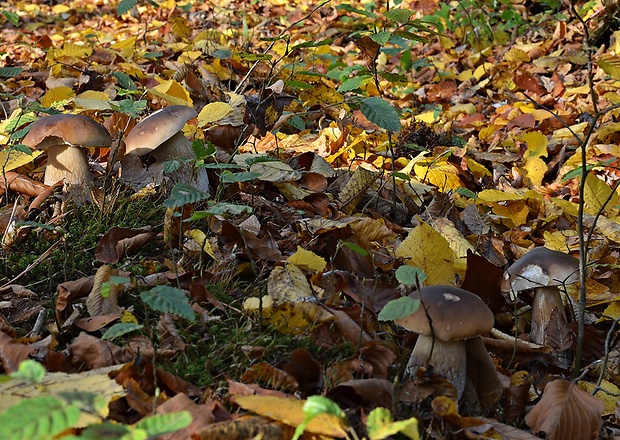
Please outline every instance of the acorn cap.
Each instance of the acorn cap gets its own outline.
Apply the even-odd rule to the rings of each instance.
[[[441,285],[435,285],[422,288],[408,295],[413,299],[417,299],[421,301],[420,307],[410,315],[394,321],[395,323],[413,332],[426,336],[432,336],[431,325],[433,329],[435,337],[445,342],[470,338],[488,333],[494,326],[494,315],[487,305],[477,296],[467,291],[453,286]]]
[[[125,140],[126,149],[126,153],[133,153],[140,156],[150,153],[166,141],[182,130],[187,121],[198,116],[196,110],[192,107],[181,105],[174,105],[162,109],[152,114],[143,120],[133,128]]]
[[[23,140],[22,143],[34,149],[46,149],[50,147],[65,145],[76,147],[109,147],[111,144],[111,139],[107,130],[93,119],[82,115],[64,114],[43,117],[33,123],[30,127],[29,132]]]
[[[545,247],[536,247],[525,254],[509,267],[504,274],[504,278],[500,289],[504,292],[517,292],[543,287],[561,286],[567,284],[572,284],[579,281],[579,260],[573,256],[557,251],[552,250]]]

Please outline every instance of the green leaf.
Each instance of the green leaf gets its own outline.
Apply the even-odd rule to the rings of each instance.
[[[329,45],[334,41],[334,38],[331,38],[323,40],[317,41],[312,40],[301,43],[296,45],[291,48],[291,51],[301,48],[317,47]]]
[[[303,406],[303,410],[305,417],[303,421],[296,429],[292,439],[297,440],[303,433],[306,427],[313,418],[321,414],[327,414],[336,416],[342,420],[347,419],[341,408],[333,401],[323,396],[309,396]]]
[[[395,273],[396,279],[402,284],[406,286],[412,286],[419,287],[427,278],[427,276],[423,269],[415,266],[403,265],[398,268]]]
[[[418,422],[416,418],[412,418],[405,420],[394,422],[393,423],[390,411],[385,408],[374,408],[369,414],[367,420],[367,427],[369,438],[371,440],[382,440],[397,434],[399,433],[413,440],[419,440]]]
[[[116,11],[118,16],[120,16],[128,12],[137,5],[137,0],[121,0],[117,6],[117,7]]]
[[[141,100],[135,101],[131,99],[125,99],[120,101],[116,104],[111,102],[110,105],[112,109],[128,115],[132,117],[137,118],[145,109],[147,104],[146,100]]]
[[[220,176],[221,182],[225,184],[252,181],[258,179],[261,175],[260,173],[252,172],[241,172],[233,173],[229,171],[224,171]]]
[[[14,150],[19,151],[26,154],[31,155],[33,151],[32,150],[32,149],[25,145],[21,144],[17,144],[10,147]]]
[[[19,25],[19,15],[13,12],[5,10],[1,10],[3,15],[9,22],[15,26]]]
[[[160,312],[178,315],[189,320],[194,320],[194,312],[189,302],[187,295],[182,290],[169,286],[161,285],[140,294],[140,298],[153,309]]]
[[[468,189],[463,187],[460,187],[455,191],[459,194],[469,198],[475,199],[477,196],[478,195],[474,192]]]
[[[107,330],[102,337],[102,339],[107,340],[112,340],[123,336],[126,334],[142,329],[144,326],[136,323],[116,323]]]
[[[392,34],[392,33],[388,31],[384,31],[371,35],[370,37],[373,41],[380,45],[385,45],[389,40]]]
[[[384,15],[388,20],[399,23],[406,23],[410,18],[413,14],[413,11],[406,9],[392,9],[385,12]]]
[[[368,253],[365,249],[358,245],[354,243],[350,242],[342,242],[343,245],[352,250],[357,254],[361,256],[366,256],[369,254]]]
[[[227,214],[234,215],[240,215],[252,212],[252,207],[245,205],[240,205],[222,202],[220,202],[208,208],[207,213],[211,215],[219,215],[226,216]]]
[[[16,76],[20,74],[23,70],[23,68],[19,67],[1,67],[0,70],[0,77],[9,78],[15,77]]]
[[[209,197],[209,193],[201,191],[187,184],[179,183],[172,188],[171,195],[164,203],[165,207],[179,207],[186,204],[195,203],[205,199]]]
[[[385,100],[380,97],[371,97],[363,100],[360,105],[360,109],[362,113],[369,120],[380,127],[397,133],[401,128],[399,115],[395,108]]]
[[[192,421],[192,417],[189,411],[179,411],[181,412],[170,413],[150,416],[142,419],[135,424],[136,428],[145,430],[150,438],[157,437],[167,433],[171,433],[184,428],[190,425]]]
[[[294,116],[287,121],[290,126],[296,129],[301,131],[305,130],[306,126],[305,122],[301,117],[297,116]]]
[[[358,9],[348,4],[342,4],[337,6],[336,5],[336,10],[341,10],[355,13],[366,16],[370,18],[376,18],[376,14],[372,12],[361,9]]]
[[[113,72],[112,75],[116,80],[121,88],[128,90],[137,90],[137,88],[133,80],[126,73],[119,71],[115,72]]]
[[[407,296],[389,302],[385,305],[378,315],[378,319],[381,321],[393,321],[410,315],[416,311],[420,304],[420,300],[415,300]]]
[[[353,90],[358,89],[367,83],[371,80],[371,76],[360,76],[345,80],[338,88],[337,91],[341,93],[346,92]]]
[[[163,162],[163,170],[164,174],[170,174],[175,172],[179,170],[181,166],[181,162],[176,159],[172,159],[167,161]]]
[[[19,364],[18,371],[11,373],[10,376],[12,378],[26,380],[37,383],[42,381],[44,377],[46,372],[45,368],[40,363],[33,360],[24,360]]]
[[[49,396],[42,396],[29,399],[25,399],[4,411],[0,416],[0,438],[8,440],[17,439],[31,440],[48,439],[74,426],[80,417],[80,411],[77,407],[70,405],[55,397]]]
[[[246,52],[243,52],[239,53],[240,58],[246,61],[267,61],[273,59],[272,55],[268,54],[257,54]]]

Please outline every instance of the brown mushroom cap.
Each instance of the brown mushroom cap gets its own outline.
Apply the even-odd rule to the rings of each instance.
[[[182,105],[174,105],[162,109],[152,114],[143,120],[133,128],[125,140],[126,149],[126,153],[132,153],[141,156],[151,152],[166,141],[182,130],[187,121],[198,115],[195,109],[191,107]]]
[[[552,250],[545,247],[538,247],[529,251],[508,268],[505,272],[501,287],[501,290],[505,292],[519,292],[542,287],[561,286],[567,284],[573,284],[579,280],[579,260],[573,256],[557,251]]]
[[[425,336],[434,336],[441,341],[461,340],[488,333],[494,326],[494,315],[488,307],[478,296],[457,287],[444,285],[435,285],[422,288],[408,295],[413,299],[419,299],[422,303],[418,309],[410,315],[394,321],[399,325],[409,330]]]
[[[100,124],[91,118],[82,115],[62,114],[44,117],[34,122],[31,126],[29,132],[22,142],[29,147],[37,149],[45,149],[56,146],[64,145],[78,147],[109,147],[111,144],[111,139],[107,130]]]

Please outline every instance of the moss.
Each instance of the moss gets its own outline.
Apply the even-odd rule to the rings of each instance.
[[[0,250],[0,271],[3,283],[14,278],[41,258],[42,260],[17,280],[18,283],[26,286],[37,292],[54,292],[59,283],[94,274],[99,264],[95,257],[95,248],[102,235],[115,226],[134,228],[157,225],[163,221],[163,200],[159,197],[134,200],[126,197],[117,199],[114,203],[103,210],[94,205],[86,205],[72,208],[59,222],[54,224],[55,231],[45,228],[34,228],[24,241],[16,244],[10,250]],[[149,246],[140,251],[149,255]],[[48,256],[44,258],[44,253],[53,247]]]

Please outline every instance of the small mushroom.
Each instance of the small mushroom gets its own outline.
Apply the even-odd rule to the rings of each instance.
[[[419,335],[406,369],[406,374],[412,377],[420,366],[432,365],[435,372],[445,377],[457,390],[459,400],[476,401],[484,408],[492,406],[499,398],[502,391],[495,367],[479,336],[489,332],[494,326],[494,317],[491,311],[478,296],[457,287],[441,285],[435,285],[422,288],[410,294],[411,298],[421,301],[420,307],[411,314],[394,322]]]
[[[501,290],[515,297],[518,293],[529,290],[534,290],[534,297],[532,307],[532,314],[530,340],[538,344],[550,346],[557,350],[548,340],[548,328],[554,318],[567,326],[567,320],[565,310],[560,291],[561,286],[576,283],[579,279],[579,260],[565,253],[538,246],[526,253],[506,270],[502,283]],[[556,351],[563,366],[567,367],[569,363],[569,351],[564,348]]]
[[[125,140],[126,149],[125,154],[134,154],[138,156],[143,156],[150,153],[157,162],[162,163],[174,159],[181,160],[181,167],[169,175],[175,183],[187,183],[202,191],[209,191],[209,185],[208,176],[204,168],[194,169],[191,164],[185,163],[184,160],[195,158],[191,142],[184,136],[182,129],[187,121],[197,116],[197,112],[191,107],[180,105],[173,105],[160,110],[152,114],[143,120],[133,128]]]
[[[86,147],[110,147],[111,141],[108,131],[101,125],[91,118],[82,115],[62,114],[44,117],[34,122],[30,127],[29,132],[22,142],[31,148],[47,151],[48,158],[44,178],[44,184],[51,185],[64,179],[66,191],[71,195],[76,203],[80,204],[90,200],[90,192],[93,182],[88,162]]]

